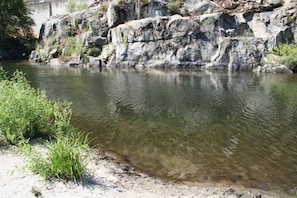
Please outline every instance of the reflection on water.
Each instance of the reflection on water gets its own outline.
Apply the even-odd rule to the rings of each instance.
[[[132,70],[122,70],[104,71],[100,73],[85,73],[77,70],[61,69],[51,69],[44,66],[15,66],[10,66],[10,70],[16,67],[28,73],[28,77],[32,82],[33,86],[46,90],[49,98],[72,101],[74,113],[73,124],[86,132],[92,132],[92,135],[103,148],[116,152],[138,168],[152,175],[175,181],[203,182],[208,181],[218,182],[225,181],[234,182],[239,185],[289,193],[297,184],[297,129],[296,125],[297,115],[297,75],[256,75],[252,73],[224,73],[202,72],[185,70],[155,71],[139,72]]]

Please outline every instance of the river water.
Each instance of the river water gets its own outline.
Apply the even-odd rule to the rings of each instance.
[[[32,66],[25,62],[11,63],[2,63],[9,72],[18,69],[24,71],[34,87],[45,90],[50,100],[71,101],[73,109],[73,124],[80,129],[91,134],[100,147],[108,151],[115,152],[138,169],[151,175],[171,181],[184,181],[192,183],[209,182],[225,182],[241,186],[284,192],[290,195],[297,185],[297,75],[288,75],[243,73],[205,72],[190,70],[162,70],[141,72],[133,70],[116,70],[97,72],[85,72],[74,69],[54,69],[47,66]]]

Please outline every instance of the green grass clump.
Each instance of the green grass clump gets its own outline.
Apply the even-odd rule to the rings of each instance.
[[[58,138],[54,141],[46,143],[46,147],[48,148],[48,152],[44,155],[43,153],[39,153],[35,151],[33,155],[30,155],[29,160],[29,166],[32,170],[32,171],[37,173],[47,179],[55,178],[66,181],[71,180],[81,180],[86,171],[87,157],[87,153],[85,149],[87,147],[87,142],[83,141],[77,137],[73,138]]]
[[[0,68],[0,132],[0,139],[8,143],[18,145],[18,151],[24,155],[29,159],[29,167],[35,172],[48,179],[53,178],[57,178],[63,180],[81,180],[86,170],[86,156],[89,150],[88,141],[87,136],[77,132],[70,124],[71,114],[70,104],[53,102],[47,100],[45,93],[32,88],[22,72],[16,71],[12,76],[8,76],[4,70]],[[46,151],[34,151],[29,143],[33,138],[46,138]]]
[[[291,69],[297,68],[297,44],[292,44],[284,43],[286,44],[282,44],[272,50],[271,54],[276,55],[279,63],[281,64],[285,64],[286,65]]]

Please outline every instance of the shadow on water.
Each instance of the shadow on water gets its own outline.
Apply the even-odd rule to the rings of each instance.
[[[143,72],[132,70],[115,70],[92,73],[66,69],[53,69],[45,66],[11,65],[7,64],[6,68],[12,70],[18,68],[26,72],[34,87],[46,90],[48,97],[54,100],[65,100],[72,101],[74,114],[72,122],[78,128],[91,133],[101,147],[117,153],[139,169],[152,175],[171,181],[204,182],[229,182],[235,184],[267,190],[281,191],[289,194],[297,184],[297,130],[296,126],[297,110],[297,75],[258,75],[251,73],[244,73],[204,72],[184,70],[174,70],[166,71],[154,70]]]

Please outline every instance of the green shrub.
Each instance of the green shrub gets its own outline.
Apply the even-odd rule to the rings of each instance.
[[[83,139],[79,137],[70,135],[65,137],[57,137],[56,141],[48,142],[46,146],[47,146],[48,150],[46,154],[34,151],[31,152],[29,156],[29,166],[33,172],[37,173],[47,179],[51,179],[55,178],[66,181],[71,180],[81,180],[86,171],[87,157],[87,152],[86,148],[88,148],[86,139]]]
[[[45,93],[32,88],[22,72],[16,71],[10,78],[2,68],[0,68],[0,122],[0,138],[6,142],[18,145],[18,152],[26,156],[29,160],[29,167],[35,172],[46,178],[56,178],[64,180],[81,180],[86,170],[86,155],[89,151],[88,140],[87,136],[77,132],[70,124],[71,114],[70,103],[54,103],[47,100]],[[47,140],[51,140],[46,143],[47,151],[33,151],[28,141],[34,137],[39,138],[46,137]]]
[[[2,67],[0,67],[0,81],[8,79],[7,78],[7,71],[6,73]]]
[[[8,143],[16,144],[21,140],[37,137],[50,137],[55,135],[65,127],[65,125],[69,125],[69,121],[71,116],[71,112],[68,103],[52,103],[48,101],[44,92],[32,88],[22,72],[17,71],[9,78],[4,74],[3,69],[1,69],[0,76],[1,76],[0,87],[1,90],[0,95],[0,134]]]
[[[184,0],[180,0],[176,1],[170,0],[167,4],[167,8],[169,13],[172,15],[176,14],[180,14],[180,10],[183,6],[184,2]]]
[[[270,53],[276,55],[278,59],[277,61],[281,64],[285,64],[286,65],[291,69],[293,69],[297,67],[297,46],[296,44],[292,44],[284,43],[286,44],[282,44],[275,48],[274,47],[273,51]]]
[[[79,39],[75,37],[69,37],[66,39],[65,46],[65,47],[62,55],[67,57],[68,56],[82,56],[84,54],[85,50],[82,39]]]
[[[94,48],[88,48],[86,53],[87,55],[96,57],[100,55],[101,54],[101,50],[102,49],[98,48],[92,47]]]

